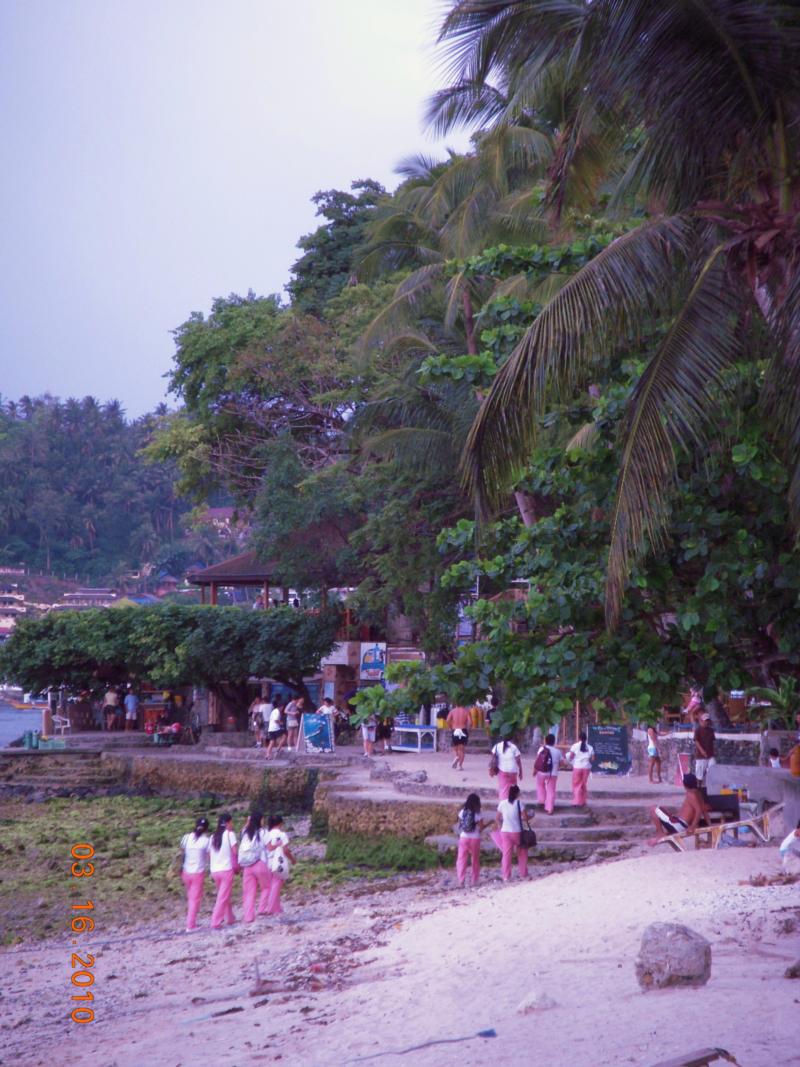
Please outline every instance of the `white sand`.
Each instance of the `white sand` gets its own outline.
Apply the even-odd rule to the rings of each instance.
[[[800,1064],[800,981],[783,978],[786,967],[800,957],[800,884],[757,888],[738,884],[752,874],[778,871],[776,848],[674,853],[665,851],[504,887],[489,882],[475,891],[444,890],[417,883],[397,892],[320,902],[317,915],[294,908],[294,922],[273,924],[265,920],[227,934],[203,932],[189,936],[151,930],[140,938],[96,943],[96,1022],[79,1027],[63,1021],[68,1006],[71,947],[50,944],[8,953],[1,962],[6,975],[0,1063],[26,1067],[89,1064],[93,1067],[181,1067],[202,1064],[236,1067],[280,1061],[293,1067],[324,1067],[355,1062],[412,1067],[468,1066],[502,1061],[579,1067],[644,1066],[707,1046],[725,1047],[745,1067]],[[642,931],[652,921],[681,921],[712,941],[712,976],[704,988],[640,992],[633,971]],[[330,988],[253,997],[254,961],[259,957],[262,976],[305,972],[313,959],[326,958],[338,937],[334,958],[317,977]],[[523,1017],[516,1012],[517,1005],[532,991],[546,992],[558,1006]],[[390,1051],[459,1037],[469,1039],[397,1055]],[[493,1027],[494,1039],[471,1036]],[[343,972],[348,974],[343,989],[332,988]],[[245,1010],[214,1018],[231,1007]]]

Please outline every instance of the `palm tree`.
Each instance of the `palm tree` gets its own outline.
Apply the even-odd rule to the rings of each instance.
[[[558,220],[586,131],[604,130],[608,144],[629,133],[637,146],[617,185],[617,200],[636,198],[649,212],[642,224],[608,246],[552,297],[498,375],[469,434],[464,460],[465,480],[484,510],[500,500],[523,468],[537,431],[537,417],[552,399],[567,397],[586,382],[593,361],[661,318],[669,326],[632,395],[625,422],[607,576],[606,611],[609,626],[618,624],[629,566],[648,544],[658,549],[664,542],[677,445],[701,451],[719,431],[712,414],[720,396],[731,388],[731,368],[740,361],[764,359],[762,403],[790,469],[789,511],[800,524],[800,179],[794,164],[800,144],[800,9],[776,0],[619,0],[459,0],[445,18],[440,35],[451,61],[454,81],[478,86],[500,76],[507,81],[566,64],[582,95],[559,138],[558,154],[551,169],[547,203]]]
[[[360,257],[360,273],[365,275],[414,268],[400,283],[390,304],[373,322],[365,341],[392,334],[405,312],[438,285],[444,288],[446,304],[444,324],[450,330],[460,318],[468,354],[478,354],[475,312],[491,289],[482,278],[470,277],[462,261],[512,234],[518,238],[540,234],[545,224],[529,195],[553,156],[549,130],[529,124],[505,125],[502,130],[479,138],[475,151],[462,155],[452,152],[444,162],[417,155],[401,162],[396,170],[406,179],[397,191],[375,210]]]

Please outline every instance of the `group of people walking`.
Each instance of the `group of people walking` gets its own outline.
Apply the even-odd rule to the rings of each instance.
[[[501,851],[501,873],[504,881],[510,881],[515,853],[520,877],[525,878],[528,873],[528,851],[535,841],[526,806],[521,799],[520,783],[523,778],[522,753],[515,743],[506,739],[496,744],[491,751],[490,775],[497,777],[498,796],[497,815],[493,822],[487,824],[482,814],[480,797],[475,793],[470,793],[458,815],[459,842],[456,865],[457,881],[463,886],[470,868],[473,885],[477,883],[480,871],[480,843],[484,830],[490,830],[492,839]],[[533,767],[537,800],[546,814],[553,814],[558,775],[563,756],[555,743],[555,735],[548,734],[537,752]],[[587,786],[594,750],[588,743],[586,732],[582,732],[565,756],[572,769],[573,806],[585,807],[587,799]]]
[[[554,734],[547,734],[535,757],[533,771],[538,804],[542,805],[546,814],[553,814],[558,777],[561,764],[565,761],[572,769],[572,783],[573,807],[585,807],[587,802],[588,782],[595,750],[588,744],[586,732],[580,732],[578,741],[567,751],[566,757],[556,745]],[[522,756],[519,748],[512,741],[504,740],[496,744],[491,751],[490,774],[497,775],[498,797],[500,801],[507,799],[511,787],[517,785],[523,778]]]
[[[235,875],[242,872],[242,901],[244,922],[252,922],[257,915],[279,915],[282,911],[280,900],[282,887],[295,861],[281,815],[271,815],[263,829],[263,813],[254,810],[248,817],[237,841],[232,815],[226,812],[220,815],[214,832],[209,835],[209,821],[203,817],[198,819],[194,830],[184,835],[180,844],[183,855],[181,875],[187,894],[186,932],[195,931],[204,891],[206,871],[210,873],[216,888],[216,898],[210,921],[212,930],[236,922],[231,901]]]
[[[305,710],[303,697],[299,696],[288,701],[278,698],[274,701],[266,698],[256,697],[251,703],[249,710],[250,724],[255,736],[255,748],[266,748],[266,758],[270,759],[285,747],[289,750],[296,750],[298,745],[301,717]]]

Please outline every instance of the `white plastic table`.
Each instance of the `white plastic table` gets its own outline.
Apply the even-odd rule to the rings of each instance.
[[[422,752],[423,751],[437,751],[437,728],[433,726],[401,725],[395,724],[392,735],[391,746],[393,750]],[[427,744],[423,743],[427,737],[431,741]]]

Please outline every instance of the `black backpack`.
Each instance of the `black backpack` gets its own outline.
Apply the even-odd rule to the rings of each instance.
[[[551,774],[553,763],[552,754],[546,744],[538,752],[534,765],[534,773],[540,773]]]
[[[458,825],[460,832],[470,833],[475,831],[476,827],[475,813],[470,809],[465,807],[459,812]]]

